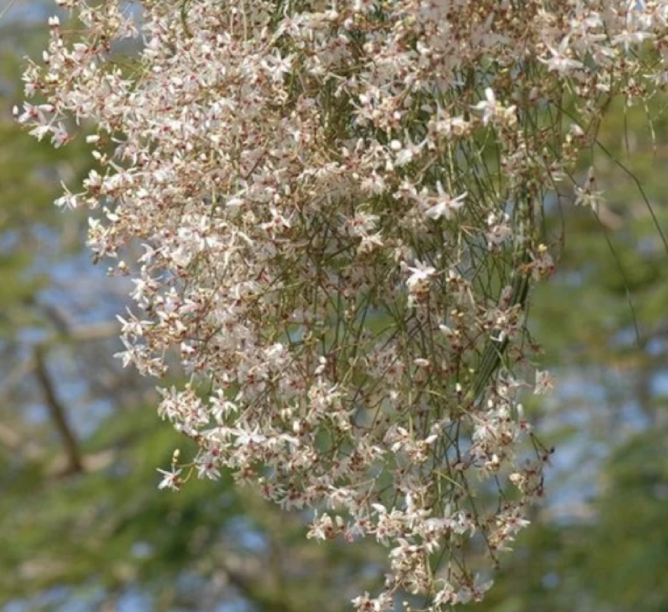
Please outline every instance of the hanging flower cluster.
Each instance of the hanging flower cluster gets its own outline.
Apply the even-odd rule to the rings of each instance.
[[[80,22],[65,30],[56,17],[50,20],[51,41],[41,64],[30,63],[24,75],[26,95],[39,101],[25,104],[18,119],[58,146],[71,140],[73,123],[91,122],[97,132],[89,138],[97,165],[78,192],[67,189],[57,205],[93,208],[88,242],[96,257],[115,259],[117,272],[132,276],[135,308],[122,319],[123,359],[147,375],[164,376],[175,348],[191,380],[182,388],[163,389],[158,413],[199,445],[198,454],[164,472],[163,487],[178,488],[191,473],[216,480],[224,467],[285,508],[312,509],[309,536],[320,540],[373,538],[388,548],[389,570],[384,587],[354,600],[357,610],[436,609],[481,598],[489,585],[482,557],[495,560],[527,523],[526,508],[543,495],[542,469],[550,454],[533,438],[516,396],[529,372],[532,347],[524,327],[530,284],[551,275],[554,265],[540,232],[542,209],[571,178],[580,153],[593,144],[601,116],[614,97],[641,101],[668,82],[668,1],[616,0],[143,0],[137,6],[117,1],[56,0]],[[129,265],[119,258],[129,245],[141,246],[141,255]],[[138,56],[122,56],[124,38],[141,42]],[[546,392],[547,373],[540,373],[536,392]]]

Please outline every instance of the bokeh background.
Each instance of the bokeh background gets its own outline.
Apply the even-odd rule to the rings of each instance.
[[[2,1],[0,24],[0,611],[213,612],[335,612],[348,610],[350,598],[382,580],[384,552],[371,545],[318,545],[305,539],[304,517],[282,513],[247,490],[235,490],[227,477],[216,483],[192,481],[179,493],[159,492],[157,467],[168,466],[174,448],[189,452],[183,440],[157,418],[155,384],[122,367],[112,356],[119,350],[117,315],[127,306],[128,281],[107,276],[104,264],[93,266],[85,247],[86,213],[64,213],[52,205],[64,182],[74,188],[87,172],[90,156],[82,138],[57,151],[30,138],[12,120],[11,107],[21,101],[21,66],[24,56],[41,57],[51,5],[35,0]],[[611,107],[601,127],[601,142],[583,162],[581,179],[592,162],[608,198],[599,215],[575,206],[568,186],[558,201],[546,203],[546,231],[560,263],[557,276],[534,291],[530,315],[534,338],[544,346],[543,363],[558,380],[553,396],[527,399],[527,408],[544,443],[556,447],[545,506],[536,509],[530,526],[507,556],[494,586],[484,603],[468,606],[474,612],[668,612],[668,243],[668,99],[667,95],[645,108]],[[120,49],[131,63],[133,48]]]

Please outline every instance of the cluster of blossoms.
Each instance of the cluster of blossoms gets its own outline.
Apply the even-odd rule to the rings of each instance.
[[[602,114],[612,98],[641,101],[668,82],[668,2],[635,0],[346,0],[142,0],[138,6],[117,1],[56,0],[82,24],[65,30],[56,17],[50,20],[51,41],[41,64],[31,63],[25,72],[26,94],[40,99],[24,106],[18,119],[59,146],[72,138],[72,125],[90,121],[96,132],[88,137],[96,163],[80,191],[66,189],[59,205],[98,209],[91,217],[89,243],[97,258],[116,260],[116,272],[132,276],[136,308],[121,319],[126,361],[148,375],[163,376],[176,349],[190,380],[183,388],[163,389],[159,414],[198,444],[199,453],[165,472],[164,486],[177,488],[192,474],[215,479],[225,467],[286,509],[312,509],[311,538],[373,538],[389,549],[389,570],[384,588],[353,601],[359,611],[421,606],[429,611],[481,598],[488,586],[483,558],[495,560],[526,524],[527,507],[543,495],[542,469],[550,454],[534,438],[517,402],[534,350],[524,327],[530,284],[550,275],[555,266],[541,237],[543,207],[570,186],[580,153],[593,145]],[[122,55],[125,38],[141,41],[137,56]],[[142,254],[129,265],[120,258],[134,244]],[[539,372],[535,392],[544,393],[552,379]],[[576,192],[584,203],[598,196],[587,186]]]

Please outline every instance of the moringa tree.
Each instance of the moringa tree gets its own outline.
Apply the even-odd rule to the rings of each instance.
[[[124,362],[151,376],[164,376],[177,358],[191,377],[185,388],[164,388],[158,413],[199,446],[194,457],[175,456],[161,486],[178,490],[192,475],[216,480],[224,467],[283,507],[311,509],[310,537],[323,540],[374,538],[388,548],[389,572],[381,590],[355,598],[357,610],[387,610],[406,592],[405,609],[431,609],[482,598],[498,556],[527,522],[527,508],[544,494],[542,471],[550,453],[532,434],[517,395],[524,386],[545,394],[553,381],[535,366],[536,346],[525,329],[532,284],[554,272],[550,241],[543,231],[543,210],[558,205],[565,192],[596,211],[601,201],[593,168],[582,184],[574,176],[576,165],[596,146],[598,125],[613,99],[639,105],[665,86],[668,1],[604,0],[267,1],[183,0],[180,5],[146,0],[138,5],[57,0],[61,7],[72,10],[81,25],[63,28],[56,16],[50,20],[51,42],[41,64],[31,63],[25,73],[26,95],[39,98],[16,113],[32,134],[61,146],[74,139],[79,121],[91,121],[96,132],[87,138],[97,165],[80,188],[68,185],[58,205],[91,208],[89,243],[97,259],[113,260],[112,273],[131,276],[136,309],[123,317]],[[114,54],[116,42],[133,37],[144,43],[137,60],[128,65]],[[483,549],[489,554],[487,566],[467,554]],[[130,246],[141,247],[141,255],[127,261]]]

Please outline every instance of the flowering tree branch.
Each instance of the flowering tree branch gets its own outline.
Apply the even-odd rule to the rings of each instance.
[[[58,0],[58,5],[72,10],[82,27],[64,30],[56,17],[50,20],[51,42],[41,65],[30,63],[25,74],[26,96],[40,98],[17,114],[35,136],[62,146],[74,137],[72,122],[91,121],[98,131],[88,138],[97,165],[78,192],[68,186],[57,205],[91,208],[89,243],[96,257],[116,261],[115,273],[132,276],[136,308],[122,318],[123,360],[148,375],[164,376],[171,355],[177,355],[190,377],[184,388],[163,389],[159,415],[200,446],[195,458],[176,457],[161,486],[177,489],[193,475],[216,480],[224,466],[284,508],[312,508],[314,517],[308,536],[323,540],[373,538],[388,548],[389,574],[381,591],[354,599],[357,610],[385,610],[399,604],[431,610],[484,597],[489,570],[471,565],[468,552],[483,546],[493,567],[527,521],[528,506],[543,497],[543,467],[550,455],[531,433],[516,394],[534,374],[525,321],[532,283],[548,278],[555,268],[540,219],[569,184],[579,203],[596,209],[602,198],[591,175],[583,188],[575,179],[576,165],[595,143],[598,125],[613,98],[639,103],[666,85],[668,3],[619,0],[468,0],[344,0],[328,2],[187,0],[178,4],[144,0],[139,23],[118,0],[92,5],[82,0]],[[116,62],[112,45],[133,37],[145,45],[132,70]],[[122,258],[129,245],[140,245],[144,254],[128,264]],[[548,391],[552,378],[537,372],[535,393]]]

